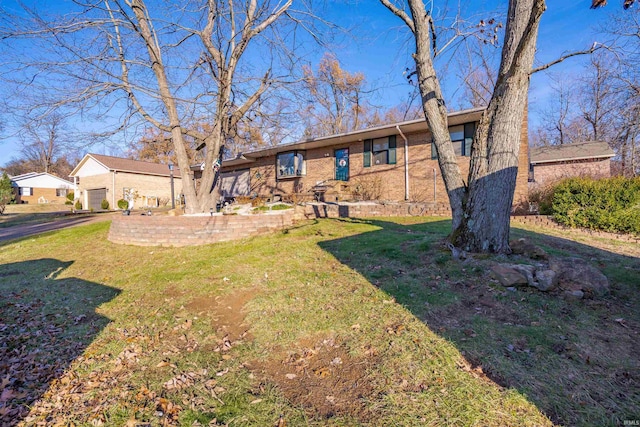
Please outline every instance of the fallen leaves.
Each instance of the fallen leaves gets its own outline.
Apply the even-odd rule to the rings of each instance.
[[[193,386],[197,382],[207,375],[208,372],[207,369],[201,369],[200,371],[183,373],[180,374],[163,383],[163,388],[169,391],[177,390],[181,390],[185,388]]]

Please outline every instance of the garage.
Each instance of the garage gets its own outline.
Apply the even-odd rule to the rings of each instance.
[[[250,193],[250,169],[244,169],[228,172],[221,173],[221,184],[220,191],[224,199],[234,198],[238,196],[248,196]]]
[[[87,190],[87,205],[84,209],[93,210],[101,210],[102,208],[101,206],[102,200],[106,199],[107,193],[106,188],[101,188],[99,189],[93,189]]]

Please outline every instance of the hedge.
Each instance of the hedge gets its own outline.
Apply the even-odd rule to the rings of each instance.
[[[607,231],[640,234],[640,177],[634,178],[627,178],[618,177],[606,179],[573,178],[562,181],[553,190],[551,212],[555,220],[560,223],[572,227],[580,227]]]

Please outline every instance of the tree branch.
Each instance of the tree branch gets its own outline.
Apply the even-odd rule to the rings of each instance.
[[[597,50],[606,47],[603,45],[595,42],[591,48],[587,50],[573,52],[562,56],[559,58],[546,64],[531,70],[529,74],[533,74],[537,72],[545,70],[556,64],[560,63],[569,58],[580,55],[591,54]]]
[[[404,10],[402,10],[393,4],[388,0],[380,0],[381,3],[386,7],[394,14],[400,18],[409,28],[415,35],[415,27],[414,22]]]

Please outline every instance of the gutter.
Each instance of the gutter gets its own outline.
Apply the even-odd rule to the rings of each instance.
[[[588,160],[593,160],[602,159],[602,160],[615,157],[615,154],[596,156],[586,156],[580,157],[564,158],[544,160],[531,160],[530,163],[534,165],[548,163],[552,163],[569,161]]]
[[[404,141],[404,155],[405,177],[405,201],[409,201],[409,162],[408,145],[408,141],[406,137],[401,130],[399,125],[395,125],[396,128]]]

